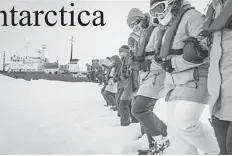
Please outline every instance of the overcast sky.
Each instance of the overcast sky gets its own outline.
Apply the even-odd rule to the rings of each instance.
[[[40,48],[43,43],[47,46],[45,55],[52,61],[59,60],[60,64],[65,64],[69,62],[70,54],[70,40],[71,36],[74,36],[74,52],[73,57],[80,59],[80,65],[81,69],[84,68],[85,63],[90,62],[95,58],[103,58],[117,54],[119,47],[123,44],[127,44],[128,37],[131,30],[129,28],[126,23],[128,13],[131,8],[138,8],[145,12],[149,10],[149,0],[143,0],[139,1],[133,0],[128,1],[124,0],[118,1],[109,0],[105,1],[96,0],[92,1],[88,0],[1,0],[0,5],[0,11],[3,10],[8,12],[8,21],[11,21],[9,12],[15,5],[15,10],[19,11],[26,10],[30,11],[43,10],[46,12],[50,10],[59,11],[64,6],[66,11],[74,10],[76,17],[80,11],[87,10],[92,14],[95,10],[100,10],[104,12],[104,19],[107,24],[103,27],[99,26],[95,27],[91,24],[85,27],[78,25],[74,27],[68,27],[70,26],[62,27],[59,23],[53,27],[49,27],[45,25],[43,19],[45,18],[40,18],[40,22],[45,26],[37,27],[23,27],[19,26],[13,27],[12,26],[6,27],[0,26],[0,54],[1,53],[6,50],[6,57],[9,57],[15,54],[24,56],[26,53],[25,44],[29,41],[28,50],[28,54],[33,56],[36,54],[36,50]],[[189,0],[194,7],[203,12],[203,11],[209,0]],[[94,19],[93,15],[88,16],[84,15],[83,17],[85,21]],[[0,25],[3,23],[3,17],[0,13]],[[69,6],[71,2],[75,3],[74,7]],[[19,12],[17,18],[19,21]],[[57,19],[61,16],[58,14]],[[64,17],[69,18],[69,15]],[[53,16],[52,19],[56,19]]]

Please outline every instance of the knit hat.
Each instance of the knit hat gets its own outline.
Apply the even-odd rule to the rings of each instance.
[[[132,22],[139,18],[143,18],[142,19],[146,16],[142,13],[142,11],[136,8],[132,8],[129,13],[128,15],[127,22],[128,25]]]
[[[122,45],[119,49],[119,53],[124,52],[128,52],[129,54],[129,50],[130,50],[128,46],[126,45]]]
[[[108,59],[104,59],[106,60],[103,60],[102,65],[104,68],[110,68],[112,66],[112,62]]]
[[[110,59],[110,61],[120,61],[120,57],[117,55],[113,55]]]

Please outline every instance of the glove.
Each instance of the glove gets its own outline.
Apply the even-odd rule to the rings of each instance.
[[[163,69],[164,70],[169,73],[171,73],[174,69],[172,66],[171,59],[167,60],[163,58],[159,57],[159,55],[157,54],[155,54],[154,59],[156,63],[160,64]]]
[[[209,54],[207,45],[197,39],[198,38],[191,37],[189,38],[185,41],[183,42],[185,43],[183,49],[183,56],[184,60],[188,61],[189,62],[197,64],[202,63],[205,58],[208,57]]]
[[[172,66],[171,59],[167,60],[165,60],[160,63],[161,66],[166,72],[171,73],[174,69]]]
[[[159,64],[161,64],[163,61],[161,57],[160,58],[158,54],[155,54],[154,57],[155,62]]]

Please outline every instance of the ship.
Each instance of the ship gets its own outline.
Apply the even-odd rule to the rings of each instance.
[[[71,37],[71,41],[70,56],[69,63],[64,65],[60,65],[58,61],[54,62],[50,62],[46,57],[45,59],[45,52],[46,46],[44,45],[43,44],[41,49],[37,51],[37,56],[25,56],[25,57],[14,55],[10,58],[10,63],[5,63],[5,52],[3,53],[2,58],[0,58],[1,61],[2,59],[2,64],[0,61],[0,74],[17,79],[23,79],[27,81],[44,79],[45,80],[57,81],[74,82],[90,82],[90,81],[87,77],[87,71],[80,71],[79,64],[80,59],[74,59],[73,56],[73,37]]]

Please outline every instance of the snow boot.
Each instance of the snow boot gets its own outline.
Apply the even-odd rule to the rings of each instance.
[[[140,155],[150,155],[150,149],[152,149],[154,145],[153,143],[155,142],[149,142],[149,149],[141,150],[142,149],[137,150],[139,156]],[[143,136],[142,134],[141,138]]]
[[[116,106],[112,106],[110,109],[114,111],[117,111],[117,107]]]
[[[117,113],[118,118],[119,117],[121,116],[119,110]]]
[[[169,139],[166,137],[162,137],[164,136],[160,135],[152,138],[154,139],[154,140],[149,150],[149,155],[162,155],[164,150],[169,147],[170,143]]]
[[[108,102],[107,103],[107,104],[103,106],[108,107],[110,106]]]
[[[150,150],[149,149],[147,150],[137,150],[139,156],[140,155],[148,155]]]

